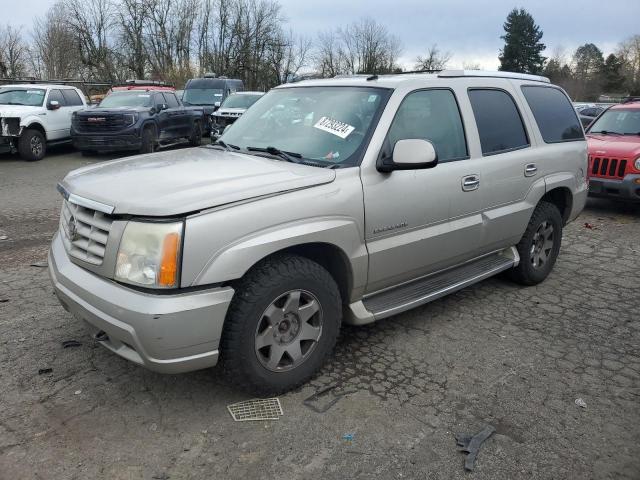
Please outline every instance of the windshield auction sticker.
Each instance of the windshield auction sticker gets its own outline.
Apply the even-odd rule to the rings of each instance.
[[[355,129],[355,127],[350,125],[328,117],[321,117],[314,127],[337,136],[343,139],[347,138]]]

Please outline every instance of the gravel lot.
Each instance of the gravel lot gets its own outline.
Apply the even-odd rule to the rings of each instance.
[[[424,307],[363,328],[345,328],[333,360],[312,383],[281,398],[284,414],[279,421],[233,423],[225,405],[247,398],[227,385],[215,369],[167,377],[140,369],[93,343],[80,324],[61,308],[52,293],[46,269],[29,264],[45,261],[49,240],[56,229],[60,200],[54,185],[68,170],[111,157],[84,158],[69,148],[58,148],[40,163],[25,163],[10,155],[0,155],[0,234],[9,237],[0,241],[0,465],[0,479],[134,479],[231,478],[341,479],[374,478],[485,479],[550,478],[639,479],[640,471],[640,208],[592,200],[581,218],[566,228],[561,256],[551,277],[539,287],[521,288],[497,277]],[[476,432],[491,424],[497,432],[483,444],[473,473],[466,473],[453,434]],[[336,384],[335,393],[350,392],[325,413],[315,413],[303,405],[303,400],[321,387]],[[64,349],[61,343],[74,338],[82,345]],[[577,397],[586,401],[586,409],[575,405]]]

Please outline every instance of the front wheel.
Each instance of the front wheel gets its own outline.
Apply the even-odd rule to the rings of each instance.
[[[520,256],[520,262],[518,266],[508,272],[511,279],[523,285],[535,285],[545,280],[553,268],[558,256],[561,245],[563,223],[561,215],[557,207],[553,204],[546,202],[540,202],[534,211],[524,235],[516,247]]]
[[[306,258],[293,255],[283,255],[268,259],[255,267],[239,282],[225,322],[221,343],[221,361],[225,372],[230,381],[245,390],[257,395],[276,394],[293,389],[311,378],[324,363],[333,350],[340,327],[342,313],[340,293],[334,279],[322,266]]]
[[[18,142],[18,153],[23,160],[30,161],[38,161],[45,157],[46,149],[46,140],[43,134],[39,131],[35,129],[26,129],[22,134]]]
[[[192,132],[191,136],[189,138],[189,145],[195,147],[195,146],[199,146],[201,145],[202,135],[202,127],[200,122],[195,122]]]
[[[140,150],[141,154],[149,153],[153,153],[156,148],[157,138],[156,131],[154,127],[145,127],[142,134],[142,138]]]

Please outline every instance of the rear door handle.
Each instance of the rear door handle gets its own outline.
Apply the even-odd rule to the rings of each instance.
[[[462,190],[466,192],[473,191],[478,189],[480,184],[480,179],[478,175],[470,175],[462,178]]]
[[[531,164],[527,164],[525,167],[524,173],[525,177],[529,177],[533,176],[537,174],[537,168],[536,164],[532,163]]]

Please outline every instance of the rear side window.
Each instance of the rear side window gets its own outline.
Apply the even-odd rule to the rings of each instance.
[[[529,143],[522,120],[513,98],[506,91],[491,89],[470,89],[469,95],[480,138],[481,146],[483,155],[490,155],[522,148],[528,147]]]
[[[440,162],[467,158],[468,156],[463,126],[457,103],[453,93],[449,90],[443,89],[415,91],[406,96],[398,110],[389,131],[388,140],[392,149],[397,141],[404,139],[422,139],[431,141]]]
[[[71,89],[63,89],[62,94],[66,102],[66,106],[79,106],[83,105],[80,97],[76,91]]]
[[[580,140],[584,139],[583,131],[574,109],[564,93],[558,88],[538,86],[523,86],[522,90],[527,102],[530,107],[545,143],[553,143]]]
[[[164,92],[163,94],[167,104],[169,108],[176,108],[180,105],[179,104],[174,94],[168,92]]]
[[[65,106],[67,104],[66,103],[62,94],[60,90],[58,89],[52,89],[49,93],[48,99],[47,101],[49,104],[53,101],[57,101],[61,107]]]

